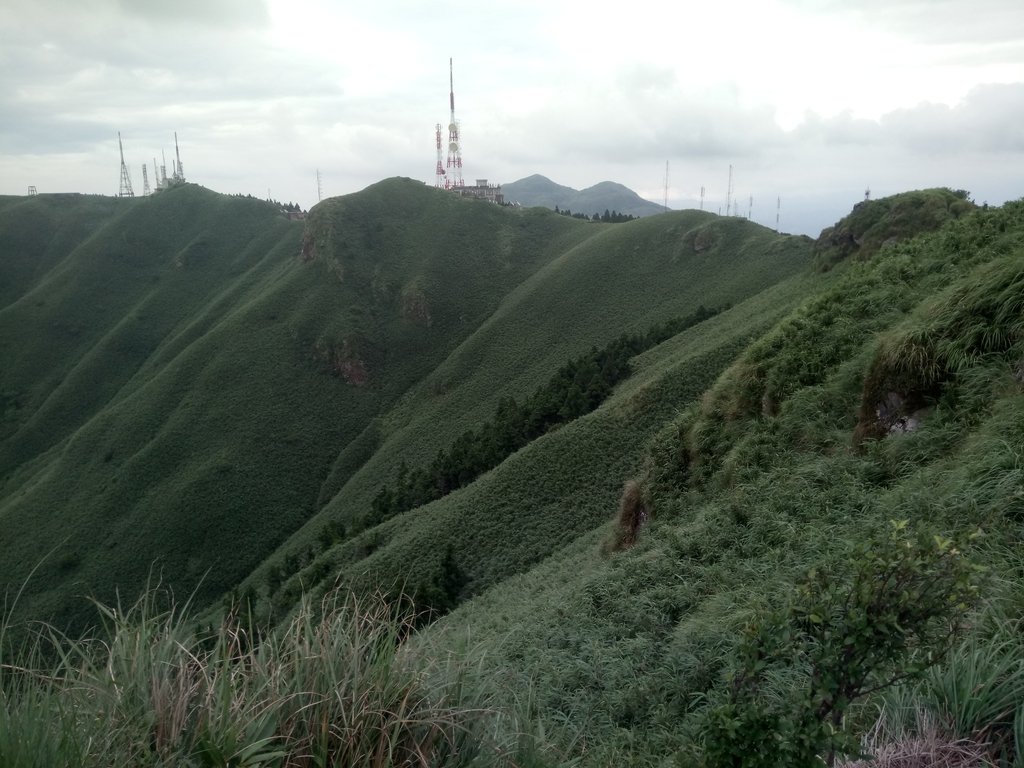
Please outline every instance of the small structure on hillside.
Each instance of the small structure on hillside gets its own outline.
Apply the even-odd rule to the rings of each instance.
[[[504,201],[501,185],[494,185],[488,184],[488,179],[477,179],[475,185],[471,186],[460,186],[452,189],[458,194],[463,197],[468,197],[484,200],[501,205]]]

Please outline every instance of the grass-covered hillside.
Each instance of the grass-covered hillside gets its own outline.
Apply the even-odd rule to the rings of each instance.
[[[146,200],[24,198],[0,200],[4,305],[0,312],[2,418],[0,508],[5,547],[0,576],[18,603],[0,627],[0,760],[28,765],[46,750],[53,764],[109,764],[125,757],[155,765],[415,765],[860,766],[867,751],[883,766],[1024,765],[1024,559],[1024,202],[979,210],[960,192],[929,190],[864,202],[817,241],[779,235],[745,221],[687,210],[623,224],[590,224],[538,209],[509,209],[457,198],[408,181],[392,180],[315,207],[304,225],[287,221],[266,205],[185,186]],[[100,642],[9,643],[23,619],[87,622],[86,594],[134,600],[152,570],[179,596],[199,587],[189,607],[200,619],[164,612],[159,589],[131,610],[108,610]],[[222,604],[232,608],[219,630],[212,623]]]
[[[635,472],[617,478],[627,482],[617,520],[568,546],[527,574],[506,581],[456,611],[424,638],[438,650],[469,634],[488,670],[532,704],[555,742],[588,765],[820,765],[837,744],[857,753],[857,737],[874,728],[869,749],[895,765],[1021,765],[1024,760],[1024,647],[1021,642],[1024,469],[1024,204],[1015,203],[998,210],[966,210],[935,231],[895,242],[866,259],[839,265],[832,279],[777,298],[789,306],[778,321],[743,348],[700,396],[679,396]],[[685,359],[686,349],[666,345],[650,354],[657,371]],[[648,401],[624,386],[608,408],[642,410]],[[843,695],[826,692],[846,680]],[[842,719],[817,720],[838,710]]]
[[[0,510],[5,546],[0,579],[10,595],[25,585],[15,615],[80,626],[92,621],[91,597],[132,596],[152,577],[204,607],[247,587],[277,600],[278,612],[297,596],[293,578],[316,552],[330,556],[340,570],[367,581],[364,555],[379,548],[373,581],[402,581],[421,574],[407,559],[410,549],[426,556],[426,577],[455,524],[467,538],[451,540],[460,557],[491,529],[458,524],[462,512],[412,513],[415,523],[373,514],[372,499],[405,462],[415,467],[488,418],[502,397],[523,398],[592,347],[706,307],[721,310],[804,268],[810,259],[810,241],[777,236],[747,223],[691,214],[614,226],[579,222],[541,210],[515,210],[458,198],[399,178],[317,206],[304,223],[289,221],[267,202],[219,195],[190,184],[143,200],[47,195],[0,200],[0,347],[5,365],[0,370]],[[527,537],[499,559],[483,544],[463,567],[477,590],[536,561],[597,523],[605,513],[599,503],[564,526],[551,514],[547,534]],[[574,509],[573,495],[614,465],[598,498],[612,498],[617,475],[637,458],[642,432],[613,454],[600,447],[617,439],[601,427],[590,459],[581,449],[571,473],[552,475],[552,491],[524,505],[531,508]],[[519,478],[515,494],[482,485],[501,505],[479,521],[516,518],[536,483]],[[439,503],[465,505],[469,487]],[[319,563],[319,581],[338,575]]]

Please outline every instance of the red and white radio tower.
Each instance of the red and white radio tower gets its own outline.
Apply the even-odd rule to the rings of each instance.
[[[464,186],[462,175],[462,162],[459,131],[459,126],[455,116],[453,78],[453,66],[452,61],[450,57],[450,107],[449,138],[447,161],[447,166],[444,185],[446,189]]]
[[[442,126],[439,122],[436,126],[436,150],[437,156],[436,160],[435,181],[435,187],[442,188],[446,186],[446,174],[443,162],[442,147]]]

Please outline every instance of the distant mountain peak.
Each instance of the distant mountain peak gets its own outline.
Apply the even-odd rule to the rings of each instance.
[[[502,185],[505,199],[529,207],[536,206],[560,209],[590,215],[608,210],[636,216],[647,216],[664,212],[664,206],[641,198],[637,193],[622,184],[611,181],[601,181],[583,190],[579,190],[559,184],[540,174],[534,174],[520,180]]]

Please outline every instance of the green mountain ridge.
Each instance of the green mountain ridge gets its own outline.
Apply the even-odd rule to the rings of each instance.
[[[0,313],[0,347],[9,361],[0,386],[5,395],[0,511],[12,549],[0,575],[7,585],[19,584],[36,564],[43,563],[21,599],[24,612],[63,623],[87,622],[83,592],[109,601],[115,587],[128,592],[142,587],[153,568],[179,593],[195,592],[196,605],[207,604],[234,588],[296,530],[300,540],[328,520],[349,527],[366,515],[374,490],[396,470],[398,461],[425,459],[486,416],[499,397],[529,392],[567,359],[595,345],[705,304],[733,303],[806,263],[810,241],[798,239],[738,281],[723,259],[736,242],[756,251],[775,235],[751,225],[684,213],[664,225],[595,226],[538,210],[513,210],[461,200],[404,180],[388,180],[352,196],[324,201],[303,224],[289,221],[261,201],[221,196],[190,185],[145,200],[7,199],[11,275],[37,271]],[[17,246],[33,216],[49,216],[44,232],[81,227],[81,240],[61,236],[47,244],[56,256],[45,272],[38,252]],[[703,268],[719,283],[677,291],[665,277]],[[722,249],[693,248],[688,232],[717,230]],[[513,571],[551,551],[546,544],[510,561]],[[86,233],[80,208],[101,206],[104,214]],[[566,537],[586,529],[584,523],[566,528]],[[565,490],[550,503],[568,504]]]

